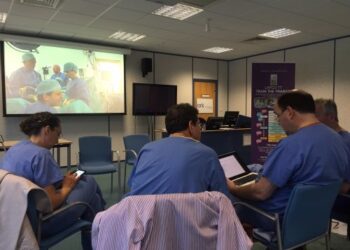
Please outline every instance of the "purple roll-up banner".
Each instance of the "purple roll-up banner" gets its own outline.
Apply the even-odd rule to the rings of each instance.
[[[252,119],[251,140],[251,162],[263,164],[265,161],[269,153],[282,138],[286,137],[286,135],[279,124],[273,109],[274,104],[279,96],[284,93],[295,88],[295,63],[252,63],[252,96],[251,113]]]

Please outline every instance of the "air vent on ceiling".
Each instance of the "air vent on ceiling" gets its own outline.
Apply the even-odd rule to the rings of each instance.
[[[146,1],[154,2],[165,5],[172,6],[178,3],[181,3],[188,4],[200,7],[203,7],[208,5],[217,0],[148,0]]]
[[[265,41],[272,40],[272,39],[265,37],[258,36],[256,37],[251,38],[241,41],[244,43],[256,43]]]
[[[20,3],[33,6],[37,6],[42,7],[51,8],[55,9],[57,7],[61,0],[20,0]]]

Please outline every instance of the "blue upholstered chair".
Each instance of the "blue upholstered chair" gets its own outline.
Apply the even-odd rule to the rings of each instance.
[[[79,137],[79,163],[78,168],[87,172],[85,173],[90,175],[111,173],[111,193],[113,189],[113,174],[118,170],[118,187],[121,192],[121,181],[120,166],[119,155],[117,151],[112,151],[111,144],[111,137],[107,136],[88,136],[84,137]],[[117,153],[117,159],[118,157],[117,166],[113,161],[113,152]]]
[[[136,163],[137,157],[140,151],[143,146],[151,141],[149,136],[146,134],[136,134],[132,135],[124,136],[123,138],[125,150],[125,159],[124,180],[124,185],[123,190],[125,194],[126,175],[126,171],[127,165],[131,165],[132,166]]]
[[[90,213],[89,217],[94,218],[94,213],[87,203],[78,202],[63,206],[60,208],[52,212],[47,195],[41,188],[30,192],[28,196],[28,203],[27,214],[37,240],[39,246],[41,250],[46,250],[68,237],[80,231],[83,233],[90,233],[92,224],[92,220],[88,220],[82,219],[80,213],[75,216],[73,211],[87,211],[84,213]],[[61,230],[59,230],[54,234],[47,236],[46,237],[43,229],[46,223],[50,221],[50,225],[62,225],[62,220],[68,221],[65,217],[67,213],[71,214],[69,224]]]
[[[92,222],[95,215],[93,211],[88,204],[80,202],[64,205],[57,210],[53,211],[50,199],[46,191],[25,178],[11,174],[4,170],[0,169],[1,186],[0,189],[2,192],[0,201],[2,214],[1,223],[2,241],[7,236],[6,240],[0,243],[1,249],[30,249],[38,246],[42,249],[47,249],[75,233],[80,231],[84,234],[84,245],[88,247]],[[13,233],[15,237],[8,237]],[[4,193],[9,194],[11,195],[4,195]],[[4,227],[5,223],[8,228]]]
[[[241,202],[237,202],[234,206],[243,206],[254,211],[267,218],[275,222],[276,227],[276,231],[272,232],[267,232],[260,229],[253,229],[253,238],[259,241],[270,249],[291,249],[303,245],[325,236],[326,244],[326,249],[329,249],[329,226],[331,211],[336,197],[339,191],[341,182],[334,182],[327,185],[310,185],[298,184],[293,190],[290,197],[280,226],[280,219],[278,214],[269,214],[248,204]]]

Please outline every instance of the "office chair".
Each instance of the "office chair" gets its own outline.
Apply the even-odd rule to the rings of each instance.
[[[125,150],[125,158],[124,179],[124,184],[123,191],[125,194],[126,177],[126,173],[127,165],[129,165],[133,166],[136,162],[138,155],[140,151],[143,146],[151,141],[149,136],[146,134],[134,134],[136,135],[132,135],[124,136],[123,138]]]
[[[242,202],[235,203],[235,206],[243,206],[247,209],[254,211],[262,216],[267,218],[274,222],[276,227],[276,232],[268,232],[258,228],[253,229],[253,238],[259,241],[270,249],[292,249],[306,244],[322,237],[325,237],[326,245],[326,249],[329,249],[329,224],[332,207],[340,187],[341,182],[334,182],[326,185],[314,185],[298,184],[293,190],[290,197],[284,214],[282,223],[280,226],[280,219],[278,214],[270,214],[246,203]]]
[[[75,233],[79,231],[90,233],[94,212],[87,204],[80,202],[65,205],[53,212],[50,200],[45,190],[25,178],[12,174],[4,170],[0,169],[0,207],[1,215],[0,226],[2,229],[0,232],[1,238],[0,249],[39,249],[47,249]],[[45,229],[50,225],[51,232],[50,236]],[[69,219],[67,219],[67,213],[69,213]],[[89,220],[82,219],[83,216]]]
[[[81,212],[76,212],[86,210],[85,214],[86,213],[90,213],[90,218],[94,218],[94,212],[89,206],[89,205],[83,202],[77,202],[64,206],[57,210],[51,211],[41,205],[44,199],[37,199],[35,192],[30,192],[28,196],[28,202],[27,215],[31,224],[37,240],[40,250],[46,250],[60,242],[66,238],[80,231],[83,233],[90,233],[92,224],[92,221],[81,218]],[[67,213],[71,214],[70,218],[72,221],[66,224],[67,226],[50,235],[45,235],[45,231],[42,229],[45,227],[45,223],[50,223],[51,227],[54,225],[61,225],[63,220],[68,221],[65,217]],[[48,200],[48,197],[43,198]],[[45,192],[42,190],[45,194],[47,196]]]
[[[107,136],[86,136],[79,138],[79,162],[78,169],[86,171],[86,174],[92,174],[90,175],[111,173],[111,187],[110,192],[114,191],[113,190],[113,173],[118,172],[118,187],[121,192],[121,183],[120,164],[120,160],[118,151],[112,151],[111,146],[111,137]],[[113,162],[113,153],[117,154],[117,167]]]

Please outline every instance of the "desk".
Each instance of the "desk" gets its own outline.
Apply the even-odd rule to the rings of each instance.
[[[67,148],[67,170],[69,170],[71,166],[71,147],[72,141],[70,141],[66,139],[60,138],[57,144],[55,146],[54,144],[53,150],[57,149],[57,153],[56,156],[58,165],[60,165],[60,149],[64,147]],[[1,151],[3,151],[4,146],[6,150],[8,149],[12,146],[13,146],[19,142],[18,140],[9,140],[3,142],[3,147],[2,146],[0,150]]]
[[[212,130],[208,130],[202,131],[201,136],[201,142],[215,150],[218,155],[224,154],[235,150],[238,154],[246,164],[251,164],[250,155],[250,146],[244,140],[244,136],[250,136],[251,132],[251,128],[232,128],[234,129],[224,128],[226,129]]]
[[[242,160],[247,164],[251,164],[250,149],[250,142],[251,128],[223,128],[225,129],[211,130],[205,130],[201,132],[201,137],[200,141],[204,144],[211,148],[219,155],[227,153],[232,151],[236,151]],[[162,137],[168,136],[167,131],[162,131]],[[246,136],[250,137],[248,138],[249,142],[248,144]]]

